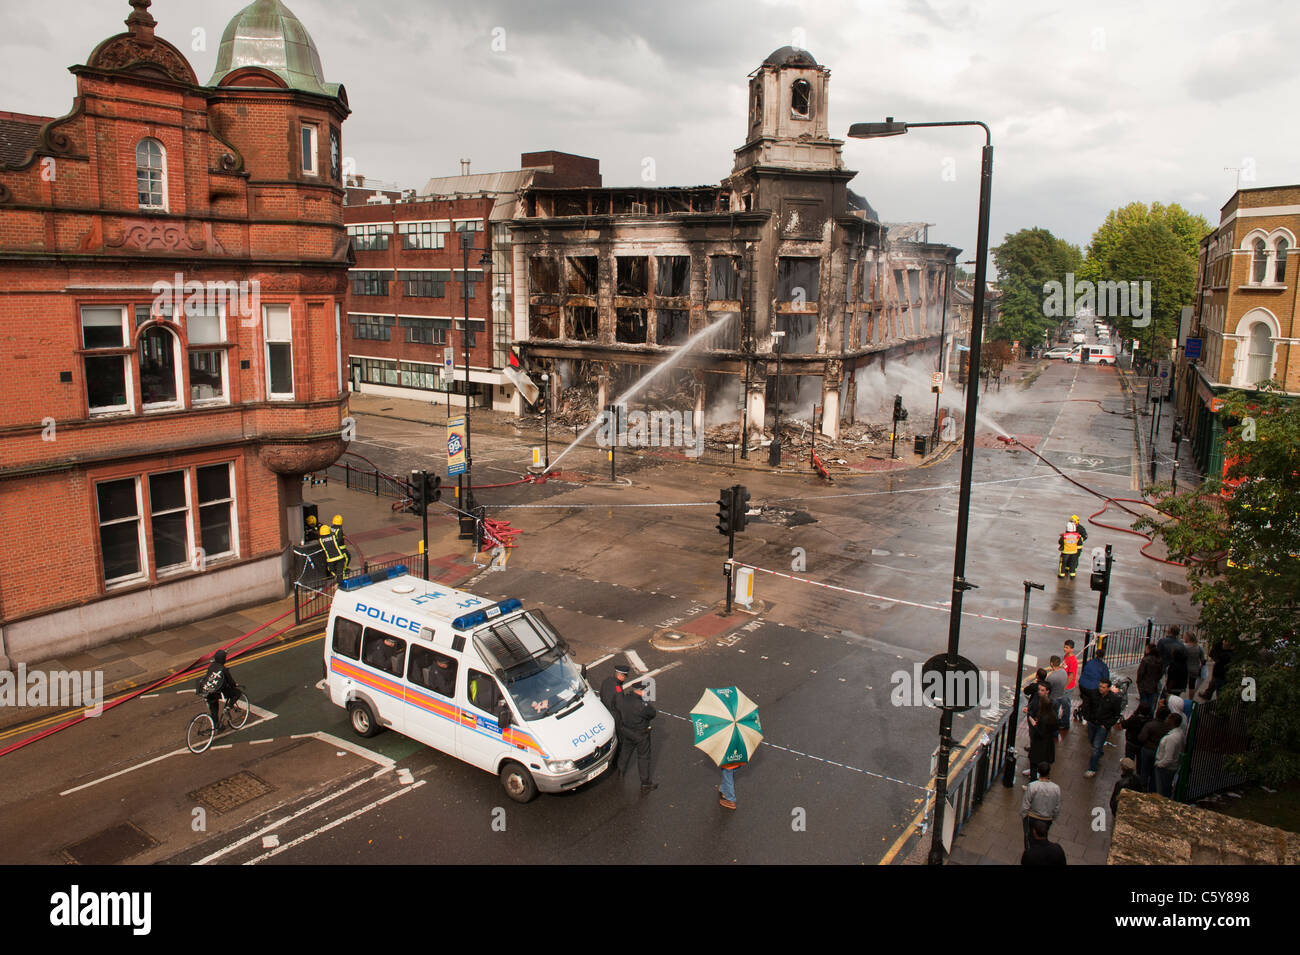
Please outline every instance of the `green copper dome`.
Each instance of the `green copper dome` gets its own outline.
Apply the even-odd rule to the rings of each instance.
[[[311,37],[299,19],[279,0],[256,0],[232,18],[224,31],[218,51],[215,71],[208,85],[217,87],[228,74],[245,67],[257,67],[276,74],[292,89],[334,97],[339,95],[339,84],[325,83],[319,54]]]

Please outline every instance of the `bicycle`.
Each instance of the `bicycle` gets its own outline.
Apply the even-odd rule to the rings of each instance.
[[[205,711],[193,717],[188,726],[186,737],[187,746],[192,753],[199,754],[206,751],[210,747],[215,736],[224,728],[240,729],[246,724],[250,711],[250,703],[247,695],[242,686],[238,686],[236,699],[231,703],[222,699],[218,704],[221,708],[219,719],[220,727],[215,726],[210,713]]]

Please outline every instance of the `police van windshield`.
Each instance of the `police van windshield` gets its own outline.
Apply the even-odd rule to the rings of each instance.
[[[474,635],[481,653],[499,669],[502,680],[524,721],[533,721],[561,712],[583,696],[585,683],[578,669],[569,658],[567,646],[543,615],[535,611],[528,611],[521,615],[481,629]]]

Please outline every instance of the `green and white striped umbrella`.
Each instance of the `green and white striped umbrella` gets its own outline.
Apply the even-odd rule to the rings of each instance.
[[[734,687],[708,688],[692,710],[691,717],[694,733],[694,745],[706,753],[720,766],[732,763],[747,763],[762,740],[762,729],[756,704]]]

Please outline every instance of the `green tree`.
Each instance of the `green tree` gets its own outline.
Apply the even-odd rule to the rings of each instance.
[[[990,340],[1019,340],[1027,346],[1043,343],[1045,331],[1056,326],[1061,319],[1046,315],[1044,300],[1047,294],[1044,286],[1051,282],[1064,283],[1067,273],[1076,273],[1083,262],[1081,251],[1043,228],[1031,228],[1008,235],[993,252],[1001,295],[999,302],[999,320],[989,331]]]
[[[1273,786],[1300,777],[1300,599],[1300,405],[1276,391],[1271,383],[1258,393],[1237,392],[1226,397],[1223,413],[1233,422],[1225,438],[1225,460],[1230,462],[1223,481],[1211,480],[1197,490],[1160,500],[1161,518],[1142,518],[1136,526],[1152,530],[1164,543],[1172,558],[1185,562],[1194,602],[1199,606],[1202,641],[1208,648],[1223,640],[1234,654],[1223,696],[1242,693],[1243,677],[1254,681],[1255,699],[1248,714],[1253,746],[1240,763],[1249,771]]]

